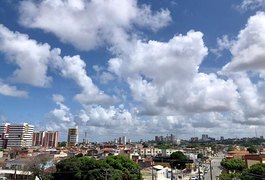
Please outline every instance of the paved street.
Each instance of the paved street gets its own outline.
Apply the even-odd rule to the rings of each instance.
[[[216,176],[219,176],[221,172],[220,165],[220,163],[223,157],[221,156],[217,156],[219,157],[213,157],[212,162],[211,160],[212,170],[212,179],[215,180],[217,179]],[[206,175],[205,173],[205,180],[211,180],[210,173],[210,169],[207,173]]]

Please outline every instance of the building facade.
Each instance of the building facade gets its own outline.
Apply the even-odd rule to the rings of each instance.
[[[34,146],[51,147],[51,148],[59,146],[58,145],[58,131],[38,131],[40,132],[35,132],[33,133],[32,144]]]
[[[27,123],[19,124],[14,124],[6,123],[0,126],[0,145],[2,148],[13,147],[28,147],[32,146],[32,137],[34,129],[34,126]]]
[[[74,145],[78,144],[78,127],[74,128],[69,128],[68,131],[68,146],[76,146]]]

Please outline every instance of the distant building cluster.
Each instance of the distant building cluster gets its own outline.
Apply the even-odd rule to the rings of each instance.
[[[192,142],[208,142],[215,141],[215,138],[209,137],[208,134],[202,134],[202,136],[200,140],[198,137],[191,137],[190,140]],[[225,137],[221,136],[220,140],[224,140],[224,138]]]
[[[113,142],[116,144],[130,144],[131,142],[131,141],[129,138],[128,140],[126,136],[122,136],[122,137],[115,138]]]
[[[180,144],[180,140],[176,138],[173,134],[169,134],[171,135],[163,136],[155,136],[155,141],[158,142],[162,142],[171,143]]]

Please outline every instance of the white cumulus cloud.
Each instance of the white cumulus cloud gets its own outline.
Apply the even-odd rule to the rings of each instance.
[[[264,52],[265,44],[265,35],[264,37],[265,31],[265,13],[263,12],[259,12],[255,15],[250,17],[246,26],[243,30],[240,31],[236,39],[231,48],[231,52],[233,56],[231,62],[226,65],[223,69],[225,71],[244,71],[251,70],[262,71],[265,69],[265,65],[264,61],[265,57],[265,50]]]
[[[0,80],[0,94],[7,96],[20,97],[26,97],[28,96],[28,92],[20,90],[18,90],[15,86],[11,86],[7,84],[3,83]]]
[[[30,39],[27,35],[17,32],[13,32],[8,29],[4,26],[0,24],[0,52],[4,53],[4,54],[9,62],[14,64],[18,67],[13,73],[11,77],[10,77],[13,82],[17,82],[21,83],[30,84],[30,85],[43,87],[49,85],[52,79],[51,77],[47,76],[47,67],[49,59],[50,51],[50,46],[47,44],[41,44],[34,40]]]
[[[170,13],[167,9],[162,9],[157,12],[152,12],[149,6],[145,5],[139,6],[136,0],[128,0],[124,1],[116,0],[93,0],[89,1],[81,0],[76,1],[70,0],[53,0],[35,1],[25,0],[20,3],[19,9],[20,11],[20,23],[26,27],[43,29],[43,30],[54,34],[61,39],[61,41],[72,44],[79,49],[86,50],[90,50],[102,45],[106,42],[112,45],[119,44],[123,44],[130,36],[129,30],[134,26],[141,26],[151,28],[152,30],[156,30],[167,25],[171,20]]]
[[[198,72],[199,67],[209,50],[205,46],[202,38],[203,34],[200,32],[189,31],[186,35],[176,35],[167,42],[149,41],[148,42],[138,41],[129,53],[121,55],[121,57],[114,58],[109,60],[109,71],[113,72],[128,83],[134,99],[143,105],[141,112],[151,115],[165,114],[171,115],[177,112],[206,111],[228,111],[236,107],[238,98],[237,88],[232,80],[224,80],[219,78],[213,74],[206,74]],[[220,94],[224,91],[229,92],[229,96],[224,96]]]
[[[64,77],[67,78],[72,79],[82,88],[82,92],[81,93],[76,95],[75,98],[78,101],[83,104],[104,103],[110,103],[113,99],[107,95],[96,86],[93,82],[91,78],[87,75],[86,68],[86,63],[81,59],[79,55],[73,56],[66,56],[62,58],[58,55],[60,55],[60,49],[54,49],[52,53],[54,58],[52,59],[54,59],[51,63],[54,68]]]

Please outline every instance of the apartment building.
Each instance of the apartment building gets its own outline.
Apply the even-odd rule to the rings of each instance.
[[[76,146],[74,145],[78,144],[78,127],[74,128],[69,128],[68,131],[68,146]]]
[[[40,132],[35,132],[33,133],[32,144],[34,146],[51,147],[57,147],[58,145],[58,131],[38,131]]]
[[[14,124],[6,123],[0,126],[0,145],[2,148],[13,147],[28,147],[32,146],[32,137],[34,129],[34,126],[27,123],[19,124]]]

